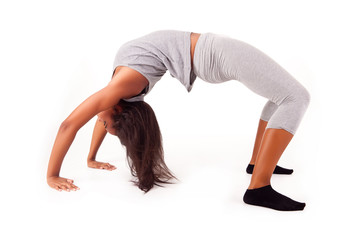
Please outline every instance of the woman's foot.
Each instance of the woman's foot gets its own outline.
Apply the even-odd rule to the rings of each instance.
[[[283,168],[277,165],[276,166],[274,170],[273,174],[278,174],[289,175],[293,173],[293,169],[289,169]],[[249,164],[246,169],[246,171],[248,174],[252,174],[253,172],[254,166],[253,164]]]
[[[265,207],[281,211],[296,211],[303,210],[306,204],[292,200],[292,199],[281,194],[275,191],[270,184],[262,187],[253,189],[247,189],[243,197],[243,201],[248,204],[253,205]]]

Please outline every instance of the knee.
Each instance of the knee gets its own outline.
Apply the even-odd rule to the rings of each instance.
[[[310,99],[311,99],[309,91],[304,87],[301,85],[300,85],[295,88],[293,88],[293,91],[289,95],[286,100],[290,103],[290,102],[300,107],[300,106],[305,109],[307,109],[307,108],[310,103]]]
[[[308,107],[310,103],[310,99],[311,99],[309,91],[304,87],[301,85],[300,85],[289,94],[287,98],[285,98],[283,103],[290,104],[294,107],[298,109],[299,112],[301,112],[305,111]]]
[[[302,104],[305,107],[303,108],[307,108],[309,106],[311,98],[309,91],[304,87],[302,87],[299,93],[299,99]]]

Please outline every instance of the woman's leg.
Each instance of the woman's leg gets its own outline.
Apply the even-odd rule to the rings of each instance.
[[[262,206],[280,210],[302,210],[306,204],[297,202],[277,192],[271,188],[270,181],[272,174],[279,159],[297,130],[304,114],[309,104],[310,96],[307,90],[292,76],[284,69],[272,59],[262,52],[254,47],[244,42],[235,39],[208,34],[206,36],[200,37],[198,43],[202,43],[202,49],[195,50],[194,62],[195,64],[196,75],[209,82],[218,83],[233,79],[239,81],[256,94],[266,98],[277,106],[271,116],[267,125],[260,145],[253,175],[249,187],[244,196],[244,202],[249,204]]]
[[[291,140],[296,131],[309,104],[310,96],[307,90],[296,80],[285,74],[278,80],[269,78],[277,91],[259,87],[254,82],[242,81],[246,86],[253,91],[278,100],[277,104],[278,106],[276,110],[272,115],[267,125],[260,145],[252,178],[247,191],[244,196],[244,202],[249,204],[271,208],[278,210],[287,211],[304,210],[305,204],[293,200],[275,191],[271,186],[270,182],[272,174],[282,154]]]
[[[249,164],[254,165],[255,165],[256,159],[258,155],[258,153],[260,146],[265,130],[266,127],[268,122],[261,119],[259,121],[256,137],[254,145],[253,150],[252,156]]]
[[[297,202],[277,192],[271,187],[270,180],[278,161],[297,130],[310,102],[310,97],[309,93],[299,82],[277,63],[261,51],[246,43],[233,39],[220,39],[214,40],[215,44],[221,53],[223,66],[222,74],[229,79],[235,79],[239,81],[255,93],[268,99],[269,101],[262,114],[263,120],[268,120],[259,148],[255,162],[255,166],[249,186],[244,196],[244,201],[249,204],[267,207],[283,211],[302,210],[306,204]]]
[[[303,210],[305,206],[305,203],[295,201],[277,192],[271,187],[270,180],[274,169],[279,159],[294,135],[283,129],[274,129],[270,128],[266,129],[262,140],[258,155],[257,160],[250,184],[244,195],[243,199],[245,203],[258,206],[261,206],[283,211],[292,211]]]
[[[244,198],[244,202],[249,204],[254,205],[272,208],[278,210],[287,211],[304,210],[305,204],[293,200],[275,191],[271,186],[270,182],[272,174],[282,154],[291,140],[296,131],[305,112],[309,104],[310,98],[309,94],[305,88],[294,79],[289,78],[284,84],[277,83],[278,92],[273,92],[274,96],[277,95],[281,99],[276,110],[272,115],[265,129],[259,149],[253,174],[248,189],[245,193]],[[251,83],[247,86],[253,90],[267,95],[266,91],[260,88],[254,88],[255,84]],[[285,95],[281,96],[282,90]],[[243,84],[247,85],[247,81]],[[287,87],[289,84],[291,88]]]
[[[252,189],[262,187],[270,184],[270,180],[275,167],[281,156],[284,151],[291,140],[293,135],[287,131],[282,129],[266,129],[260,146],[254,170],[249,187],[248,189]]]
[[[253,173],[254,165],[255,165],[259,150],[260,146],[265,130],[266,127],[268,123],[268,120],[263,120],[266,119],[270,119],[271,116],[269,117],[266,116],[266,113],[276,111],[277,107],[277,106],[269,101],[268,101],[263,110],[261,117],[259,121],[257,132],[252,155],[250,162],[247,167],[246,170],[247,173],[251,174]],[[292,174],[294,170],[290,169],[287,169],[276,165],[276,166],[273,172],[275,174]],[[275,105],[276,107],[268,107],[271,106]]]

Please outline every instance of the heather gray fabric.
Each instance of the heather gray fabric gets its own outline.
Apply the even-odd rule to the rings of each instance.
[[[260,117],[263,120],[268,121],[267,128],[283,129],[294,135],[297,130],[310,101],[310,94],[299,82],[277,63],[265,54],[256,48],[244,42],[230,37],[212,33],[202,33],[199,38],[195,48],[193,63],[194,73],[201,79],[207,82],[214,83],[221,83],[230,80],[237,80],[254,92],[261,96],[265,97],[269,100],[264,107]]]
[[[145,95],[150,92],[153,87],[160,78],[169,70],[171,76],[179,80],[186,88],[190,92],[196,77],[191,68],[191,56],[190,51],[191,43],[190,36],[191,32],[178,31],[174,30],[162,30],[160,31],[156,31],[136,39],[127,42],[121,46],[116,55],[113,65],[113,71],[118,66],[127,66],[137,71],[147,78],[149,84],[142,94],[126,100],[129,101],[142,101]]]

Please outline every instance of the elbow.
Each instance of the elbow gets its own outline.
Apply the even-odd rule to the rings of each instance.
[[[77,131],[77,130],[73,123],[70,122],[66,120],[62,122],[59,128],[59,131],[63,132],[64,131],[72,130],[75,131],[73,130]]]
[[[60,126],[60,129],[63,130],[68,129],[70,125],[70,123],[69,122],[65,120],[65,121],[62,122]]]

